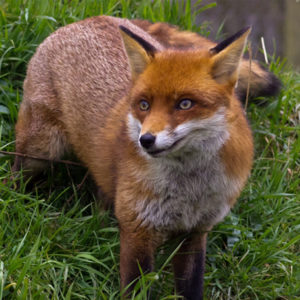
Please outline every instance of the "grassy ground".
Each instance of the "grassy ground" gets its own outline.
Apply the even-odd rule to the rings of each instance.
[[[299,137],[300,93],[300,75],[284,67],[282,63],[274,61],[269,67],[281,78],[283,85],[282,93],[276,98],[268,99],[265,106],[250,104],[246,110],[252,126],[256,144],[256,158],[251,178],[234,210],[222,223],[215,227],[209,238],[205,281],[207,299],[300,299],[300,175],[300,141]],[[0,155],[0,299],[119,299],[118,255],[119,251],[117,221],[108,213],[100,213],[94,201],[91,184],[87,180],[80,186],[86,170],[75,166],[54,165],[37,187],[25,189],[25,184],[21,184],[20,189],[15,190],[13,181],[9,179],[13,157]],[[58,27],[92,15],[105,14],[127,17],[137,17],[171,22],[184,28],[207,33],[207,29],[197,28],[193,25],[193,15],[189,14],[189,5],[185,13],[177,2],[165,1],[121,1],[112,0],[98,1],[50,1],[0,0],[0,150],[14,151],[14,125],[22,95],[21,85],[25,75],[26,65],[38,44],[48,35]],[[145,291],[153,284],[153,299],[177,299],[173,292],[173,279],[168,261],[177,245],[175,240],[162,247],[157,256],[157,272],[143,277],[141,283],[143,290],[135,299],[145,299]]]

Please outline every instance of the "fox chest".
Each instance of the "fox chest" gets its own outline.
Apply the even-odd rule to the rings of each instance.
[[[178,167],[174,166],[167,166],[163,164],[159,166],[152,166],[152,169],[142,182],[153,192],[154,197],[141,199],[137,202],[136,209],[137,214],[143,225],[153,227],[162,230],[170,231],[183,230],[191,230],[198,227],[205,228],[213,226],[224,218],[230,210],[229,199],[235,195],[239,185],[237,181],[229,178],[225,173],[223,166],[218,158],[215,158],[206,163],[200,162],[191,165]]]

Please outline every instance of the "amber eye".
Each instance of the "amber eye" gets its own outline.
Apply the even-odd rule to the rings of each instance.
[[[184,99],[180,101],[177,106],[177,109],[186,110],[190,109],[194,104],[194,102],[192,100],[188,99]]]
[[[145,111],[149,110],[150,106],[150,105],[146,100],[142,100],[139,102],[139,106],[140,110]]]

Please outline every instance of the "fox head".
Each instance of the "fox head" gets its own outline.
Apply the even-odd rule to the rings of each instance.
[[[130,138],[138,145],[142,152],[152,157],[164,157],[183,152],[191,152],[202,147],[205,151],[218,150],[229,136],[227,120],[234,95],[234,90],[238,77],[239,66],[247,37],[251,30],[249,27],[242,30],[211,49],[201,50],[194,49],[186,51],[158,49],[129,30],[121,26],[121,32],[131,68],[133,82],[129,97],[131,107],[127,125]]]

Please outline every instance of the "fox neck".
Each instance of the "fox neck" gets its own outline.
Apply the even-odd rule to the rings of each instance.
[[[168,234],[179,230],[188,231],[198,228],[206,230],[220,221],[229,212],[230,206],[227,200],[235,195],[239,186],[236,180],[230,180],[226,175],[219,152],[230,136],[226,125],[221,122],[212,131],[201,134],[201,130],[193,130],[184,138],[185,144],[177,150],[160,157],[153,157],[145,152],[137,141],[134,145],[138,156],[146,161],[146,167],[136,164],[132,170],[135,175],[135,182],[141,190],[151,191],[152,197],[143,197],[143,193],[139,194],[141,198],[137,200],[134,209],[143,226],[156,228]],[[141,124],[129,114],[128,119],[128,133],[131,140],[138,141]],[[217,120],[217,117],[209,121]]]

